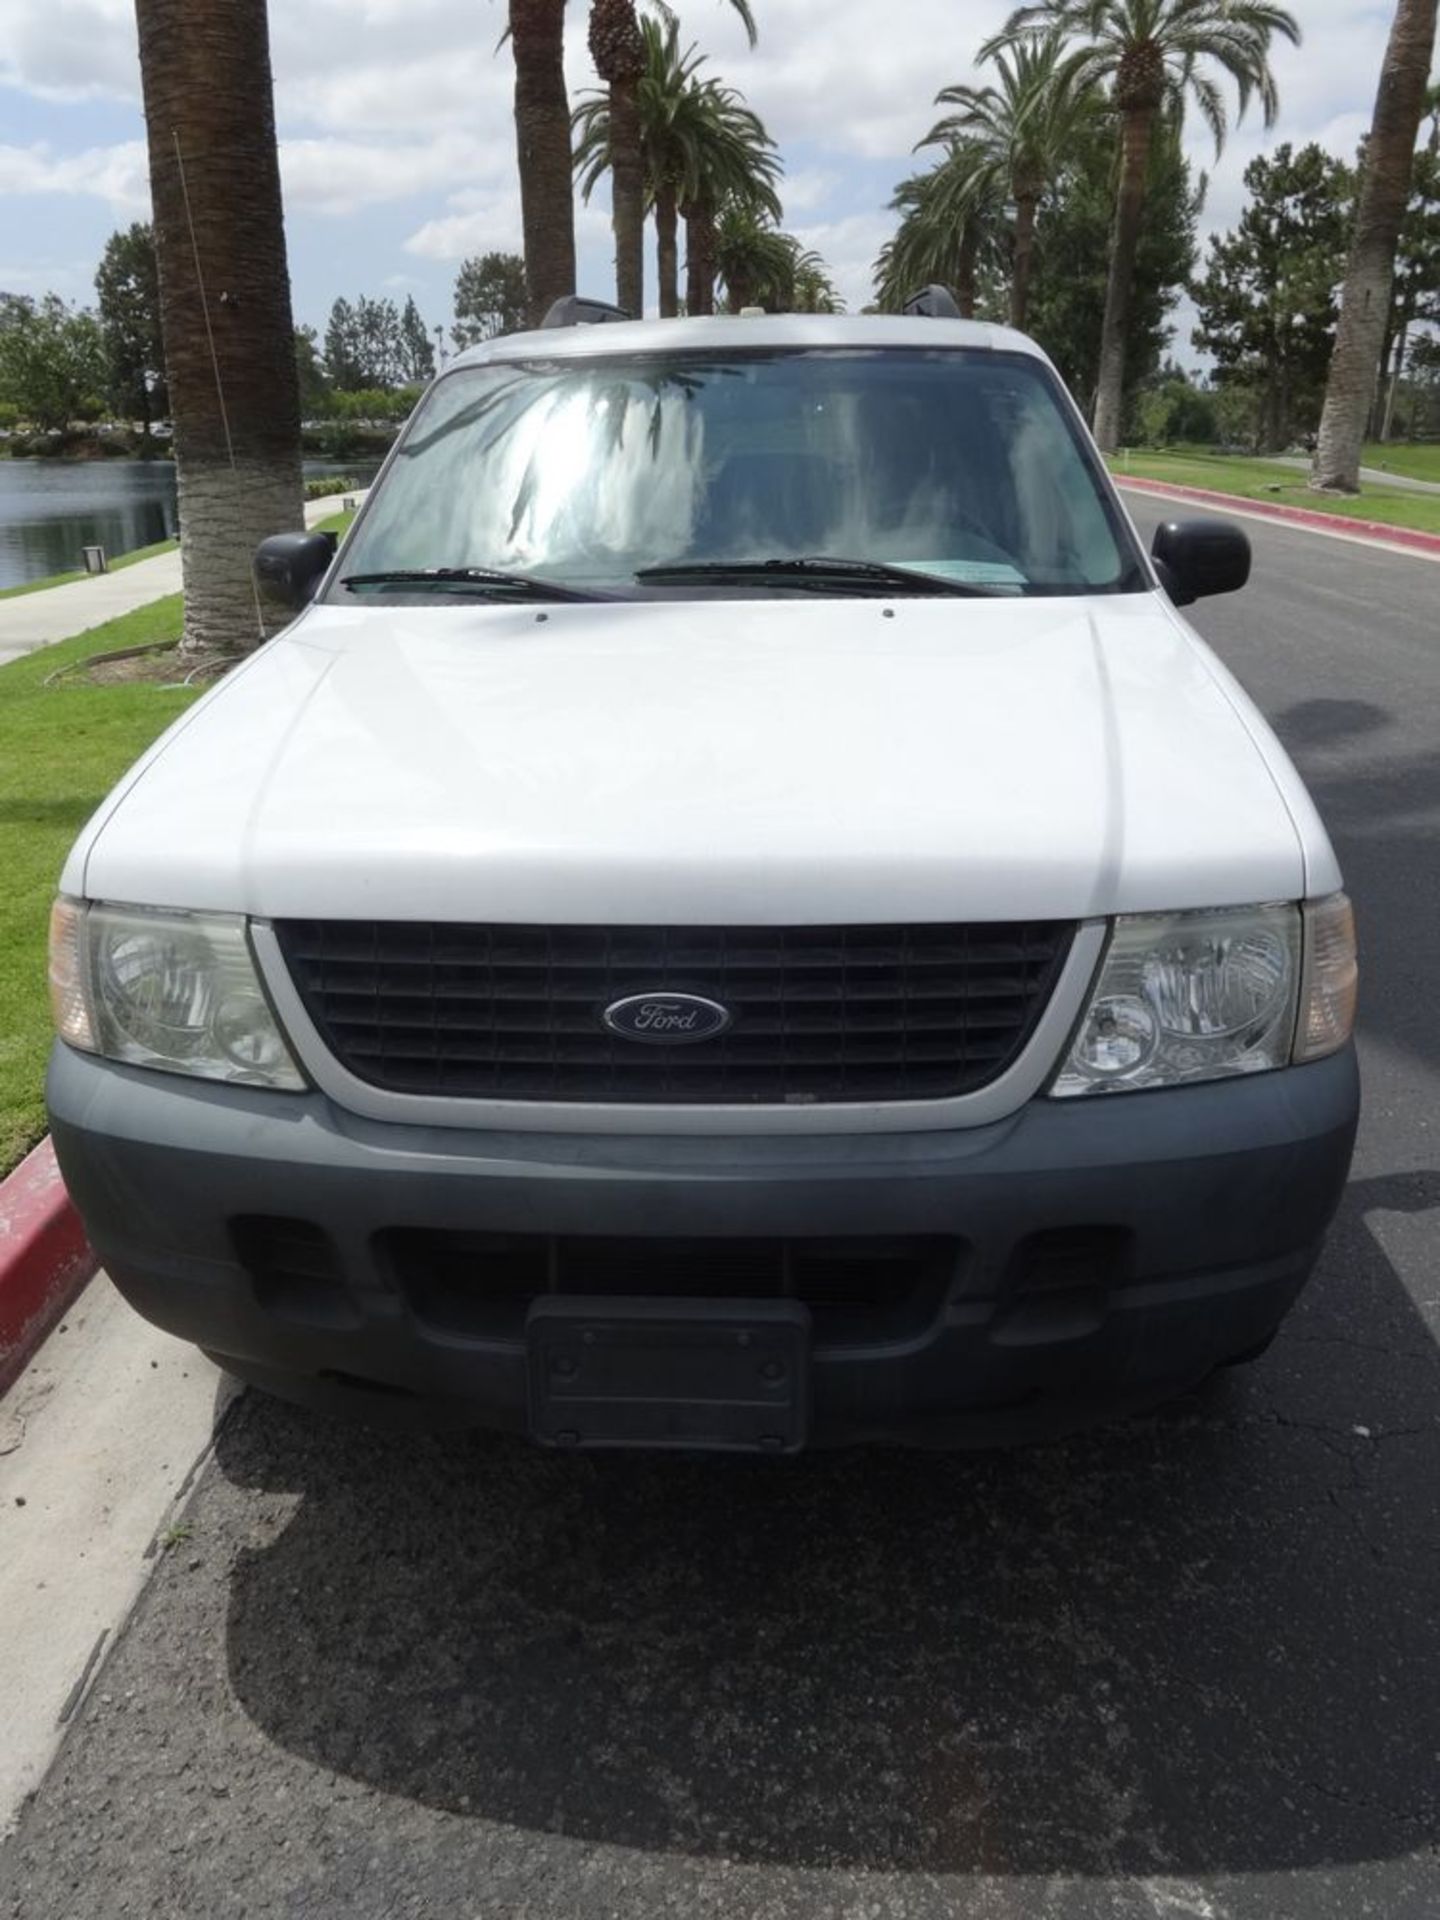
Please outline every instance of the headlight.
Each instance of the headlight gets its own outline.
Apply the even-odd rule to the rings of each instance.
[[[243,916],[89,906],[62,897],[51,914],[50,984],[56,1030],[68,1044],[113,1060],[211,1079],[291,1090],[305,1085],[264,996],[250,952]]]
[[[1293,1053],[1302,953],[1300,910],[1290,904],[1254,908],[1118,918],[1088,1009],[1052,1093],[1063,1096],[1145,1089],[1260,1071],[1288,1064]]]

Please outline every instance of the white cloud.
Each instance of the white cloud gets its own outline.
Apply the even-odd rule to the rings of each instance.
[[[144,214],[149,207],[148,164],[144,143],[138,140],[57,155],[49,145],[39,144],[24,148],[12,146],[0,147],[0,193],[77,195],[97,197],[107,202],[118,214]]]
[[[745,92],[782,144],[804,138],[826,153],[855,158],[904,160],[933,122],[932,100],[939,87],[967,77],[973,48],[1008,17],[1010,0],[975,0],[961,8],[951,0],[905,0],[883,12],[869,0],[831,0],[820,10],[809,0],[769,0],[761,16],[762,40],[754,54],[746,53],[738,25],[716,14],[712,37],[725,45],[725,73]]]
[[[280,157],[287,209],[339,216],[445,189],[457,179],[488,177],[507,180],[508,151],[452,134],[437,140],[382,143],[324,137],[281,138]],[[0,147],[0,193],[87,196],[104,200],[118,214],[143,217],[149,209],[147,153],[143,142],[137,140],[60,155],[47,145]]]
[[[456,180],[493,173],[501,162],[495,150],[468,136],[449,134],[436,139],[381,143],[331,137],[282,138],[279,146],[286,207],[334,215],[351,214],[368,207],[407,199],[428,191],[442,192]]]
[[[522,243],[521,209],[518,189],[508,182],[505,188],[490,195],[470,189],[451,197],[452,210],[427,221],[404,241],[404,250],[414,256],[449,263],[491,250],[520,251]],[[577,204],[575,211],[576,243],[582,257],[608,245],[611,237],[610,215],[606,206]]]
[[[892,215],[874,210],[850,215],[838,220],[797,227],[796,236],[804,246],[816,252],[826,263],[850,313],[858,312],[873,299],[873,262],[892,229]]]
[[[0,46],[0,84],[17,87],[48,101],[77,102],[108,96],[126,99],[139,98],[139,78],[135,21],[131,0],[6,0],[4,41]]]
[[[490,51],[472,43],[418,52],[412,39],[408,51],[398,49],[393,59],[378,58],[379,49],[367,46],[350,59],[313,72],[277,65],[277,108],[283,124],[302,124],[345,133],[351,137],[397,134],[414,136],[420,129],[487,128],[508,111],[507,76]]]
[[[516,251],[520,243],[519,193],[508,199],[498,197],[493,206],[481,206],[468,211],[442,215],[426,222],[404,242],[405,251],[417,256],[443,262],[456,261],[477,253],[493,250]]]
[[[800,212],[813,211],[844,187],[844,175],[832,168],[808,168],[786,174],[783,184],[783,195],[787,215],[791,216]]]

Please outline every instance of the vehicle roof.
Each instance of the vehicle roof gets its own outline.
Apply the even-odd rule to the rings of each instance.
[[[1029,337],[1010,328],[981,322],[892,315],[833,316],[793,314],[644,320],[540,329],[496,338],[458,354],[447,369],[542,356],[546,359],[743,349],[906,347],[1019,351],[1043,360],[1044,353]]]

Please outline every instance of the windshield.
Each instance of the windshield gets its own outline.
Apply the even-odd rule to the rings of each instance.
[[[455,370],[429,392],[354,532],[342,568],[354,591],[405,591],[405,582],[375,578],[428,569],[493,569],[598,592],[794,592],[816,587],[815,570],[790,568],[747,579],[747,566],[821,556],[928,575],[996,594],[1140,591],[1147,585],[1135,548],[1043,363],[1018,353],[881,349],[506,361]],[[661,569],[661,585],[636,577]],[[887,590],[907,590],[898,574]]]

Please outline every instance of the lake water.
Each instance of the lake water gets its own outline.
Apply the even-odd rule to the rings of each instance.
[[[100,544],[110,559],[173,536],[177,530],[175,469],[170,461],[0,459],[0,589],[82,566],[82,546]],[[330,474],[363,482],[373,475],[373,465],[306,460],[306,479]]]

